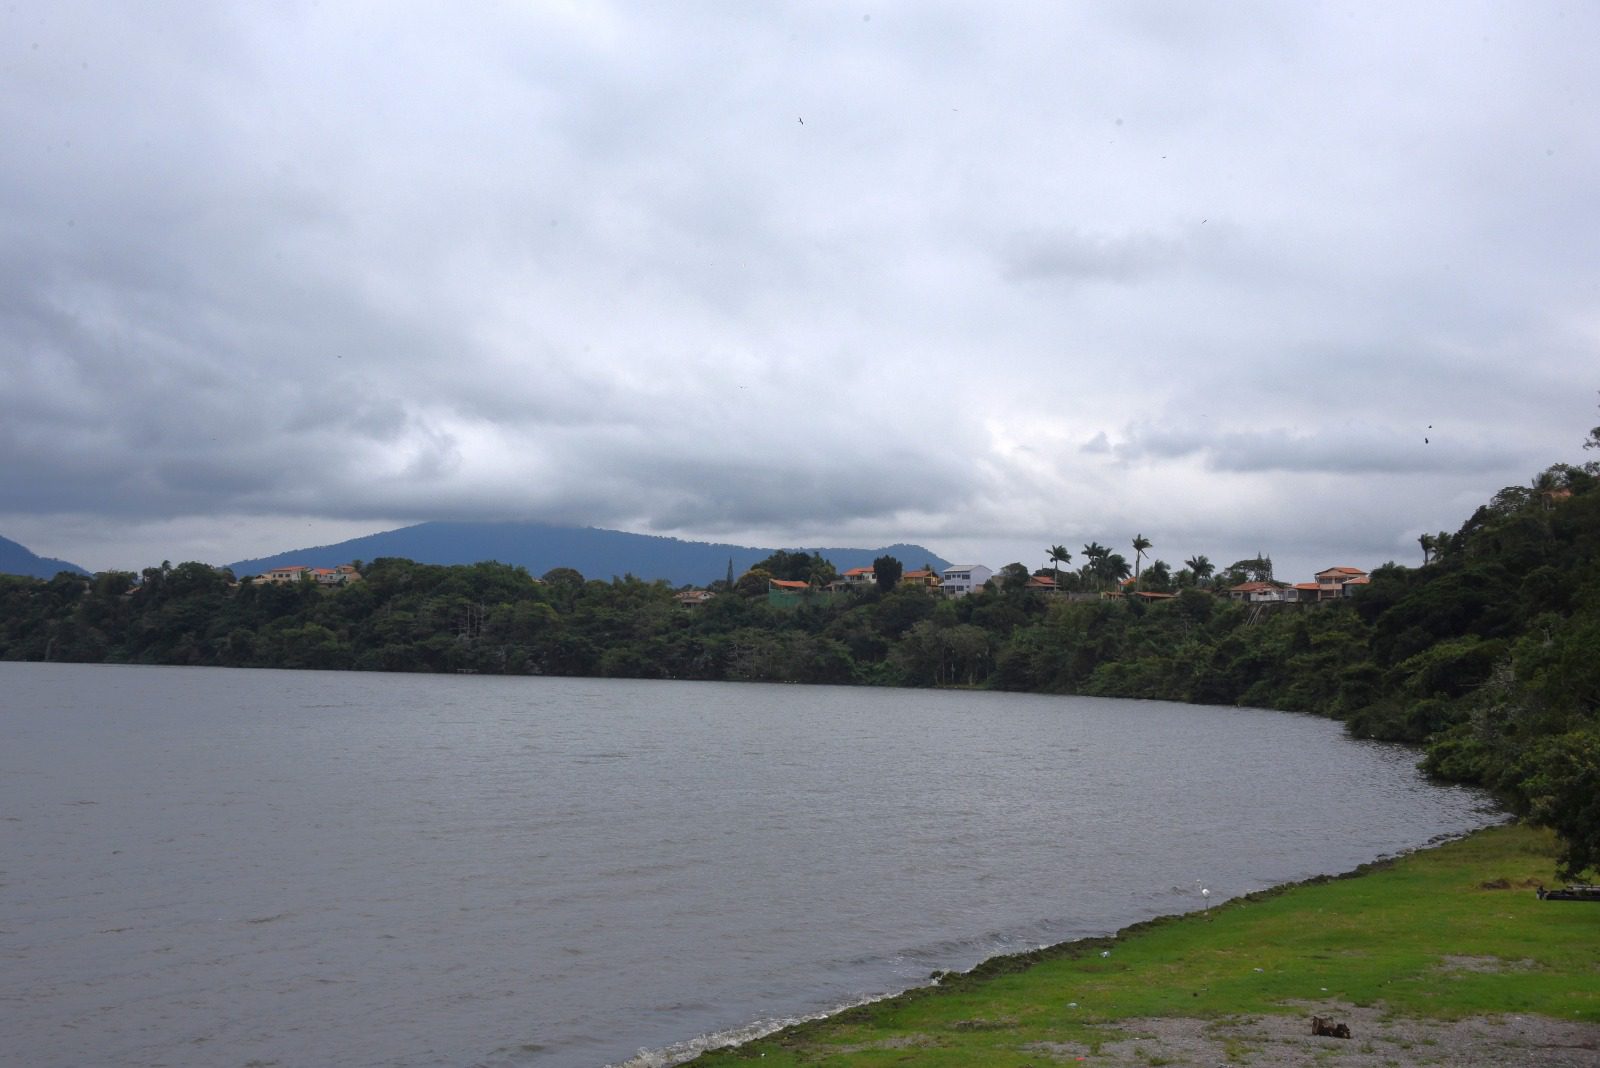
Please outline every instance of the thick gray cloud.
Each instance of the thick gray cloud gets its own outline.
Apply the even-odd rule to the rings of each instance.
[[[1575,451],[1594,418],[1600,298],[1596,40],[1600,13],[1577,5],[1248,5],[1219,12],[1178,4],[661,5],[532,2],[468,10],[440,4],[150,4],[14,3],[0,18],[0,530],[40,551],[102,567],[189,556],[226,560],[419,519],[525,517],[784,544],[921,540],[948,556],[1041,563],[1045,544],[1150,535],[1161,553],[1234,558],[1263,550],[1299,568],[1405,557],[1419,532],[1454,525],[1491,492]]]

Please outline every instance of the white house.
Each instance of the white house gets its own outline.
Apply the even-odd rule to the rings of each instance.
[[[941,588],[947,596],[965,596],[980,588],[993,577],[993,571],[988,566],[978,564],[954,565],[943,570]]]

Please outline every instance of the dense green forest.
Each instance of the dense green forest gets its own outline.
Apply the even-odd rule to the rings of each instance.
[[[1358,736],[1421,743],[1431,774],[1495,789],[1516,810],[1560,832],[1570,873],[1600,864],[1600,463],[1552,466],[1527,486],[1507,487],[1456,531],[1421,539],[1427,563],[1418,568],[1384,565],[1358,595],[1337,601],[1263,608],[1231,602],[1203,585],[1211,565],[1201,556],[1175,576],[1152,563],[1139,582],[1175,590],[1171,599],[1045,597],[1027,588],[1028,569],[1013,564],[972,597],[945,598],[916,586],[882,581],[899,563],[881,560],[878,583],[849,594],[769,603],[767,577],[827,580],[833,567],[803,553],[779,553],[702,604],[684,606],[669,586],[625,577],[600,582],[563,567],[539,577],[506,565],[434,566],[389,557],[360,566],[365,579],[340,588],[233,581],[233,575],[199,563],[42,580],[0,576],[0,659],[400,671],[505,673],[910,686],[963,686],[1259,706],[1339,717]],[[1127,561],[1095,544],[1078,572],[1061,577],[1062,546],[1048,550],[1063,588],[1115,587]],[[1242,561],[1221,579],[1232,582],[1264,561]]]

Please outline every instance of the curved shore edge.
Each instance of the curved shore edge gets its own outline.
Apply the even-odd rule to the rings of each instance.
[[[917,1009],[982,993],[995,981],[1051,966],[1082,966],[1081,971],[1103,973],[1109,970],[1105,956],[1116,950],[1119,965],[1127,949],[1185,931],[1218,937],[1217,927],[1250,927],[1229,921],[1267,911],[1256,907],[1276,903],[1275,911],[1292,913],[1295,926],[1314,931],[1309,913],[1348,911],[1364,924],[1384,913],[1401,926],[1411,925],[1414,911],[1439,916],[1430,906],[1438,892],[1484,895],[1502,890],[1524,890],[1531,899],[1533,880],[1553,880],[1555,846],[1548,836],[1507,819],[1466,834],[1440,836],[1419,847],[1382,857],[1337,874],[1323,874],[1243,894],[1202,910],[1157,916],[1128,925],[1111,934],[1079,938],[1031,950],[992,956],[964,972],[935,972],[925,984],[822,1011],[703,1035],[656,1050],[647,1050],[611,1068],[662,1068],[692,1062],[708,1065],[753,1056],[767,1057],[795,1047],[825,1047],[824,1034],[866,1025],[881,1035],[887,1018],[915,1014]],[[1296,909],[1282,899],[1309,891],[1338,894],[1340,884],[1395,872],[1402,867],[1442,868],[1458,877],[1440,876],[1448,886],[1417,897],[1398,894],[1377,904],[1358,901],[1341,905],[1317,898]],[[1550,1005],[1557,1014],[1600,1032],[1600,976],[1586,962],[1574,968],[1573,996],[1588,1000],[1576,1010]],[[1234,1013],[1285,1012],[1278,992],[1269,991],[1265,1001],[1217,1004],[1216,998],[1182,1004],[1172,1016],[1213,1018]],[[1589,924],[1578,943],[1591,952],[1600,940],[1600,909],[1592,918],[1574,908],[1565,913],[1545,912],[1534,917]],[[1019,1043],[1026,1039],[1012,1023],[1026,1013],[1002,1014],[992,1021],[957,1021],[956,1031],[985,1032],[993,1039],[1015,1029]],[[1086,1012],[1063,1028],[1072,1035],[1113,1026],[1127,1013]],[[1424,932],[1423,936],[1441,942],[1425,951],[1444,960],[1474,946],[1455,945],[1450,931]],[[1330,1002],[1352,1006],[1372,1003],[1360,990],[1333,990]],[[1258,945],[1247,938],[1225,943],[1228,953],[1249,955]],[[1457,853],[1487,854],[1466,876]],[[1526,1012],[1542,1011],[1522,997],[1511,1006]],[[1565,972],[1560,962],[1540,962],[1540,971]],[[928,1039],[929,1032],[913,1028],[903,1041]],[[1134,977],[1135,985],[1154,986],[1159,976]],[[1508,942],[1519,942],[1520,934],[1507,932]],[[1200,952],[1215,952],[1201,938]],[[1265,980],[1265,970],[1257,966],[1252,971]],[[1018,1006],[1025,1010],[1034,1004],[1025,999]],[[1076,1011],[1077,1002],[1060,1002]],[[1463,1014],[1447,1007],[1446,1016]],[[1399,873],[1414,882],[1414,872]]]

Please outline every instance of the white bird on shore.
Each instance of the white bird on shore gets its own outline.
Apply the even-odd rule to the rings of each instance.
[[[1209,898],[1211,894],[1210,890],[1202,885],[1200,892],[1205,902],[1205,907],[1208,911],[1209,905]]]

